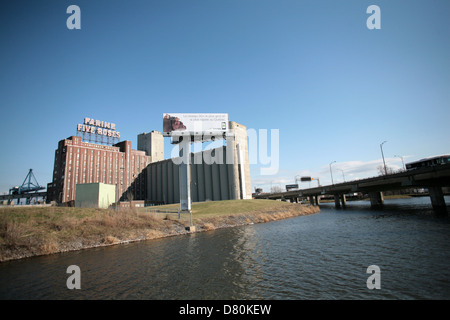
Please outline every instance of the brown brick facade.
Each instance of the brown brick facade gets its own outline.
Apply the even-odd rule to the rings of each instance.
[[[81,137],[73,136],[58,142],[58,148],[55,152],[55,159],[53,177],[53,181],[47,185],[48,195],[47,201],[55,201],[63,204],[72,205],[75,198],[75,194],[76,184],[91,183],[103,183],[116,185],[118,188],[118,194],[121,200],[144,200],[146,195],[145,188],[145,169],[151,162],[151,157],[146,155],[146,151],[140,151],[131,149],[131,141],[123,141],[111,146],[82,142]]]

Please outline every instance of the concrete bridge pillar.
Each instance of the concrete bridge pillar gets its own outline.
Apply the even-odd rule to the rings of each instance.
[[[315,201],[316,205],[320,205],[320,196],[318,195],[315,196]]]
[[[345,194],[335,194],[334,196],[335,204],[335,208],[337,209],[342,208],[340,207],[346,208],[346,198]]]
[[[340,195],[340,196],[341,203],[344,209],[346,206],[346,198],[345,194],[341,194],[343,195]]]
[[[308,196],[310,204],[314,206],[318,206],[320,204],[320,200],[318,195],[312,195]]]
[[[433,209],[437,212],[440,213],[447,213],[446,202],[445,204],[444,196],[442,190],[442,188],[438,186],[434,186],[432,187],[428,187],[428,189]]]
[[[341,197],[337,194],[334,195],[335,204],[335,208],[337,209],[341,208],[340,198]]]
[[[372,209],[373,208],[378,208],[384,205],[384,197],[382,192],[370,192],[369,195]]]

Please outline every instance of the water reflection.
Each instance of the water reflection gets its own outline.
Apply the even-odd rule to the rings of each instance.
[[[399,200],[386,201],[384,209],[371,210],[367,202],[349,203],[347,209],[335,210],[332,204],[324,204],[319,214],[280,221],[129,244],[8,262],[0,264],[0,298],[5,299],[446,299],[450,298],[450,272],[449,268],[450,248],[450,228],[449,219],[435,216],[430,208],[428,199]],[[370,290],[366,288],[367,267],[374,264],[381,268],[382,290]],[[80,266],[82,287],[80,291],[66,289],[67,267],[74,264]]]

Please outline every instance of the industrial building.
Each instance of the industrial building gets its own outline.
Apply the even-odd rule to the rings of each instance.
[[[251,198],[251,186],[248,153],[247,132],[246,127],[235,122],[230,121],[230,133],[225,146],[196,153],[191,153],[190,158],[191,179],[190,184],[192,202],[243,199]],[[147,193],[146,200],[148,204],[163,204],[178,203],[180,200],[179,187],[179,177],[178,158],[174,158],[150,163],[147,168]]]
[[[53,181],[47,185],[47,202],[54,201],[60,204],[74,205],[77,184],[102,183],[116,185],[118,197],[121,201],[130,200],[145,200],[146,190],[144,173],[145,169],[152,161],[150,146],[147,151],[131,149],[131,141],[122,141],[112,146],[83,142],[80,136],[72,136],[59,142],[55,154]],[[163,145],[163,138],[161,133],[155,131],[143,136],[152,136],[154,141],[160,139]],[[163,158],[164,148],[157,153]]]
[[[176,159],[164,159],[164,138],[161,132],[154,131],[137,135],[138,150],[132,150],[130,141],[124,141],[111,145],[105,145],[82,141],[82,136],[72,136],[59,142],[55,154],[53,181],[47,185],[47,202],[54,201],[59,204],[72,206],[76,204],[77,186],[85,184],[106,184],[115,186],[116,199],[120,201],[143,200],[148,204],[178,203],[179,197],[178,165]],[[191,155],[192,160],[191,175],[192,201],[239,199],[251,198],[251,188],[246,127],[237,123],[229,121],[230,134],[226,141],[226,146]],[[218,159],[215,153],[224,157],[231,157],[231,163],[217,161],[213,163],[198,161],[212,156]]]

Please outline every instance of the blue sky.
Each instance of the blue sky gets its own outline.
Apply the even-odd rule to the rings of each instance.
[[[382,164],[380,143],[387,140],[383,147],[388,167],[401,168],[401,155],[406,162],[433,155],[450,153],[450,23],[448,19],[450,4],[449,0],[417,1],[345,0],[341,1],[271,0],[211,0],[81,1],[42,0],[38,1],[10,1],[0,10],[0,105],[1,109],[0,142],[0,192],[7,192],[12,186],[21,184],[29,168],[33,168],[39,183],[45,186],[52,178],[54,154],[58,141],[76,133],[76,124],[88,117],[116,123],[123,139],[131,140],[135,149],[138,133],[162,129],[162,112],[228,113],[230,119],[253,129],[278,129],[280,137],[279,151],[280,167],[276,175],[264,176],[260,174],[261,164],[251,165],[253,188],[292,184],[296,175],[309,175],[319,178],[323,185],[331,182],[329,165],[333,160],[335,182],[377,175],[377,166]],[[374,4],[381,8],[381,30],[370,30],[366,27],[367,7]],[[81,30],[68,30],[66,9],[73,3],[81,8]],[[170,153],[170,145],[167,139],[166,156]]]

